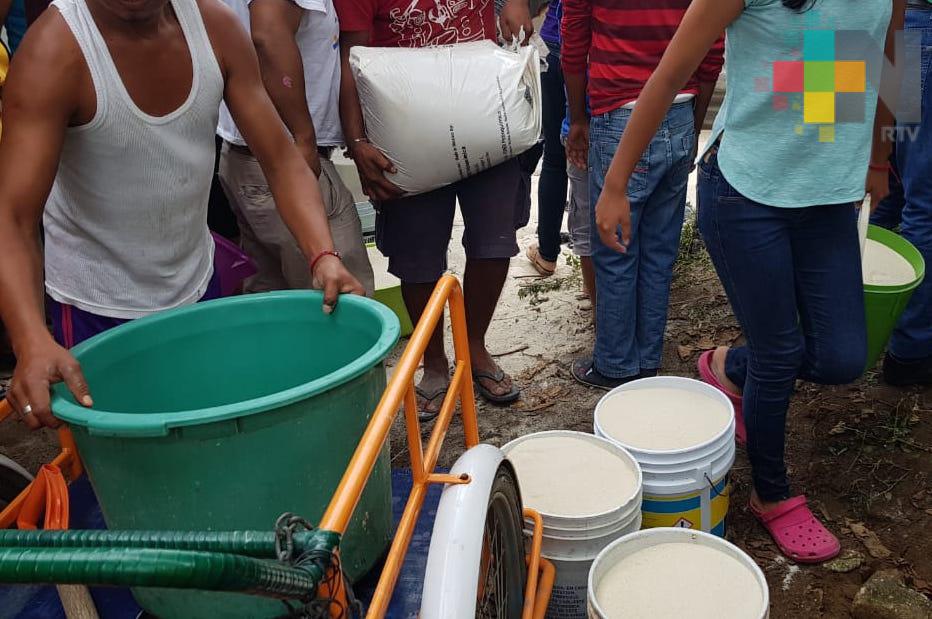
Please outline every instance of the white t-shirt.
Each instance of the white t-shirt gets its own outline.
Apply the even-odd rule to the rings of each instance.
[[[309,110],[313,120],[319,146],[338,146],[343,144],[339,113],[340,64],[339,35],[339,22],[332,0],[290,0],[305,10],[295,37],[303,61],[306,96]],[[217,133],[223,139],[234,144],[246,145],[225,103],[221,107]],[[249,6],[251,0],[223,0],[240,18],[248,33],[250,29]]]

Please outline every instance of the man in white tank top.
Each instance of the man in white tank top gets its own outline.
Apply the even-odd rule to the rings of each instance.
[[[18,360],[8,398],[14,409],[30,427],[59,425],[49,410],[49,385],[64,380],[79,402],[92,406],[91,394],[77,362],[63,345],[134,318],[194,302],[213,293],[213,246],[206,222],[218,112],[221,100],[225,100],[265,173],[283,219],[297,238],[316,286],[325,290],[325,311],[332,309],[339,293],[363,293],[363,287],[346,270],[334,249],[316,179],[285,130],[261,80],[254,48],[234,14],[218,0],[55,0],[27,33],[4,90],[4,135],[0,147],[0,244],[5,250],[0,266],[0,305]],[[55,340],[47,331],[43,308],[45,293],[56,317]],[[43,258],[38,229],[41,220],[45,231],[45,285],[43,290]]]
[[[340,178],[330,156],[344,144],[339,115],[340,61],[338,44],[339,24],[332,0],[223,0],[237,15],[254,40],[266,89],[309,166],[317,173],[334,243],[348,269],[364,286],[368,294],[374,293],[374,277],[362,236],[362,227],[352,194]],[[218,133],[224,141],[220,162],[219,178],[239,223],[243,248],[255,261],[258,272],[244,283],[245,292],[308,288],[312,285],[300,248],[278,214],[264,175],[226,106],[221,106]]]

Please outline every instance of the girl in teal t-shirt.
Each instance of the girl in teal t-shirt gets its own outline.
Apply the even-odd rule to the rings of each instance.
[[[786,555],[798,562],[822,562],[838,554],[841,544],[813,515],[804,496],[792,496],[784,460],[786,415],[796,379],[836,385],[858,379],[867,355],[861,266],[855,211],[867,192],[876,204],[887,194],[889,144],[879,138],[894,124],[891,112],[877,99],[884,68],[884,48],[903,19],[905,0],[694,0],[673,41],[641,95],[613,161],[597,206],[596,223],[603,242],[623,253],[631,230],[626,190],[630,176],[679,89],[686,83],[722,30],[726,30],[726,100],[717,119],[709,148],[699,157],[699,228],[748,343],[744,347],[710,350],[699,359],[701,377],[727,394],[735,405],[738,441],[747,443],[754,488],[749,506]]]

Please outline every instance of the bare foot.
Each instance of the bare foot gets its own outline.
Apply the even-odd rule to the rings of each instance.
[[[736,394],[741,394],[742,390],[732,381],[728,377],[725,371],[726,357],[730,347],[720,346],[713,352],[711,367],[714,374],[719,383],[729,391]]]

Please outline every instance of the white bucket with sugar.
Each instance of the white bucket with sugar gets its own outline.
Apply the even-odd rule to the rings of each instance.
[[[726,396],[716,389],[700,381],[677,377],[656,377],[631,382],[611,391],[597,405],[594,417],[595,435],[608,439],[628,451],[639,463],[643,472],[643,528],[674,527],[700,530],[724,537],[730,490],[728,477],[735,458],[735,431],[734,408]]]
[[[593,562],[588,581],[588,618],[593,619],[682,619],[767,619],[769,615],[769,591],[765,576],[758,565],[742,550],[721,538],[702,532],[676,528],[658,528],[641,531],[625,536],[605,548]]]
[[[547,619],[584,619],[586,615],[588,573],[592,562],[602,549],[620,537],[641,529],[642,474],[636,460],[622,448],[609,441],[589,434],[569,431],[550,431],[523,436],[505,445],[502,449],[516,469],[524,507],[534,508],[541,514],[543,521],[542,555],[555,564],[556,579],[546,615]]]

